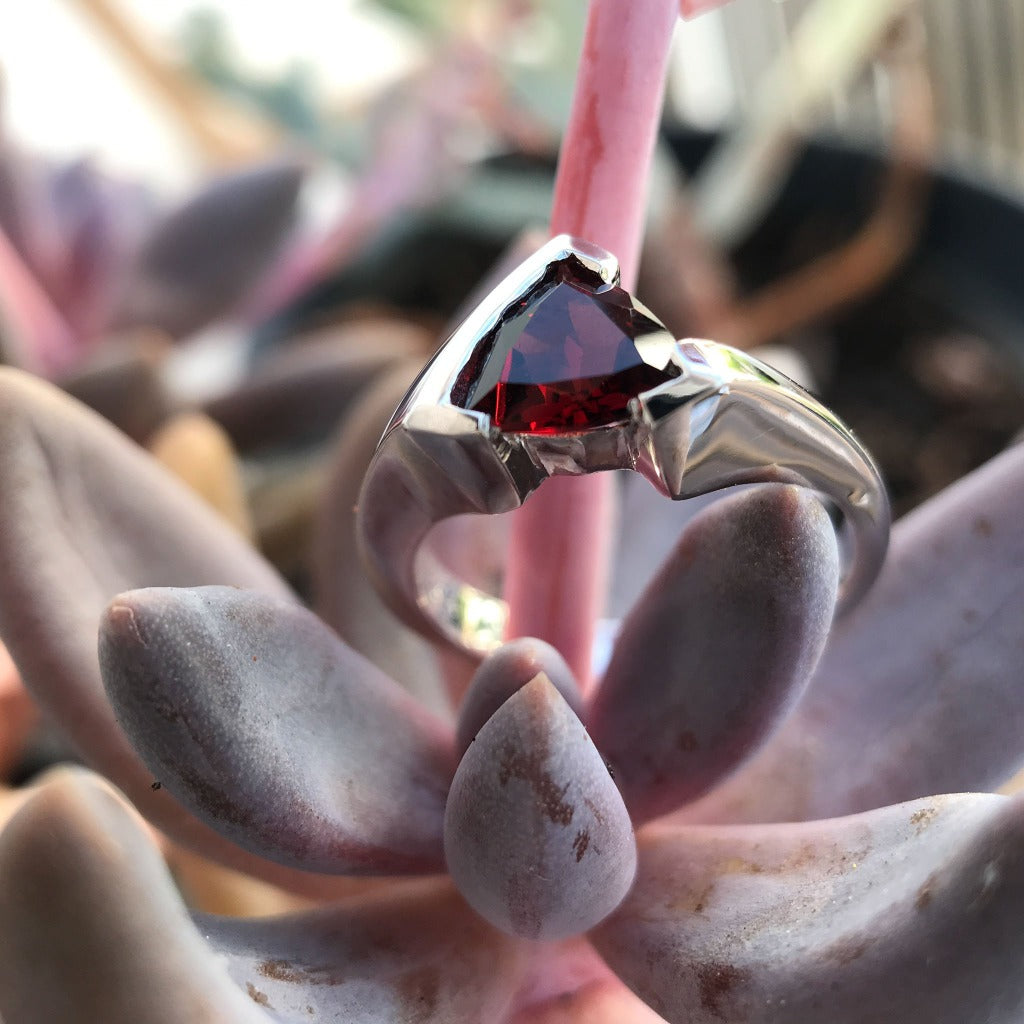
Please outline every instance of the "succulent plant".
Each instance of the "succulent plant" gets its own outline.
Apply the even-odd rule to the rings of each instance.
[[[160,331],[178,340],[233,311],[273,264],[295,222],[297,198],[305,167],[294,158],[281,158],[221,175],[172,210],[162,212],[154,196],[141,186],[108,177],[87,161],[55,166],[26,156],[0,135],[0,253],[4,270],[0,301],[4,330],[0,334],[5,360],[51,377],[69,373],[110,334],[140,328]]]
[[[24,682],[100,775],[67,768],[42,781],[0,835],[0,1013],[7,1024],[64,1021],[230,1022],[307,1021],[533,1024],[608,1022],[1017,1022],[1024,1012],[1018,938],[1024,913],[1024,810],[1019,797],[992,794],[1019,766],[1022,537],[1015,523],[1024,492],[1024,447],[1013,448],[898,523],[883,574],[861,606],[832,625],[841,561],[830,518],[815,498],[785,485],[746,490],[699,509],[674,545],[651,528],[650,543],[672,549],[656,576],[641,583],[628,561],[616,586],[641,592],[622,624],[599,683],[588,678],[602,552],[611,546],[604,516],[620,483],[599,478],[539,490],[509,537],[513,621],[524,634],[476,665],[439,658],[459,708],[453,717],[430,710],[413,695],[427,650],[382,616],[348,555],[359,462],[374,431],[368,402],[387,408],[403,380],[382,380],[342,438],[318,529],[319,600],[329,622],[402,672],[405,689],[331,630],[235,531],[119,431],[55,387],[16,369],[0,369],[0,634]],[[590,41],[552,225],[596,238],[620,253],[626,277],[635,266],[643,168],[630,167],[632,185],[608,202],[623,154],[593,159],[579,131],[637,131],[628,159],[648,146],[674,4],[593,5]],[[247,921],[188,911],[150,831],[132,805],[164,833],[216,860],[324,902],[288,915]],[[493,557],[494,537],[461,523],[447,538],[453,558]],[[629,525],[638,536],[665,510],[653,493]],[[624,88],[624,68],[647,39],[652,65]],[[558,595],[570,579],[579,600]]]

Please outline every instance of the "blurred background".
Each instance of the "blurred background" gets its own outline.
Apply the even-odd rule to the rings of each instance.
[[[118,12],[165,61],[199,74],[243,109],[258,110],[291,132],[346,136],[346,123],[375,95],[427,60],[440,35],[455,31],[462,11],[488,5],[443,0],[340,0],[327,6],[314,0],[292,0],[286,10],[258,9],[244,0],[82,3],[71,0],[38,0],[30,5],[6,5],[0,14],[7,129],[26,147],[69,159],[91,154],[113,170],[138,175],[166,189],[183,188],[205,169],[208,156],[167,109],[167,99],[138,75],[138,64],[112,36],[103,12]],[[1016,186],[1024,180],[1024,12],[1020,0],[928,0],[920,9],[940,113],[941,149],[946,161]],[[686,122],[713,130],[751,114],[758,88],[772,64],[792,49],[795,31],[815,0],[734,0],[728,6],[679,24],[670,98],[674,113]],[[503,57],[524,101],[555,128],[564,121],[585,4],[551,0],[517,6],[531,8]],[[798,128],[876,140],[886,131],[891,102],[885,67],[869,50],[861,68],[826,85],[824,101],[810,109],[788,111]],[[540,67],[548,72],[539,83],[529,72]],[[908,3],[887,4],[896,15]]]

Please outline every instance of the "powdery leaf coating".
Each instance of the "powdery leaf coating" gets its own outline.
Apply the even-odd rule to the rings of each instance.
[[[697,516],[622,626],[606,674],[589,707],[587,724],[595,743],[609,761],[634,820],[646,820],[672,810],[701,793],[752,753],[790,706],[809,678],[827,639],[838,587],[839,559],[834,530],[819,500],[798,488],[771,486],[724,498]]]
[[[117,327],[157,326],[175,337],[184,337],[230,310],[270,264],[292,226],[304,168],[293,159],[283,158],[259,166],[249,167],[214,180],[159,223],[140,249],[114,319]]]
[[[100,778],[67,769],[56,771],[29,799],[0,835],[0,1012],[9,1024],[139,1024],[265,1024],[270,1018],[241,993],[197,933],[158,852],[137,815]]]
[[[635,841],[628,815],[606,767],[581,723],[551,683],[541,674],[510,697],[482,728],[460,763],[452,784],[445,816],[445,852],[450,874],[469,903],[487,920],[508,933],[529,939],[559,939],[586,931],[614,909],[629,889],[636,867]]]
[[[189,586],[216,583],[249,587],[289,600],[290,592],[275,571],[222,521],[140,449],[96,415],[51,386],[17,370],[0,368],[0,601],[0,633],[28,688],[93,765],[118,784],[149,819],[179,839],[225,862],[290,885],[309,883],[227,844],[188,813],[164,789],[152,790],[153,778],[119,728],[102,686],[96,650],[96,628],[106,604],[120,591],[147,585]]]
[[[408,1022],[412,1024],[478,1024],[502,1021],[522,969],[523,953],[470,910],[447,879],[396,883],[387,893],[348,901],[332,907],[262,921],[202,917],[196,922],[215,952],[224,959],[235,983],[278,1021],[294,1024],[323,1021],[365,1024]]]
[[[475,673],[461,705],[456,730],[456,746],[460,755],[465,753],[479,731],[504,702],[523,686],[542,672],[562,696],[574,714],[580,716],[582,709],[582,697],[577,683],[568,666],[557,650],[545,642],[530,638],[521,638],[507,643],[487,656]]]
[[[444,802],[454,766],[450,731],[371,664],[346,646],[311,613],[289,602],[224,586],[191,590],[147,589],[117,596],[100,623],[100,661],[107,690],[120,722],[159,781],[199,818],[244,848],[285,865],[328,873],[385,874],[441,870]]]
[[[791,717],[750,764],[699,803],[681,813],[693,821],[768,821],[807,820],[855,812],[933,793],[995,789],[1024,764],[1024,691],[1021,680],[1024,591],[1024,535],[1019,522],[1024,500],[1024,446],[1016,446],[937,496],[895,524],[889,555],[879,578],[861,605],[837,625],[811,686]]]
[[[623,906],[591,936],[610,967],[671,1024],[863,1024],[868,1021],[927,1021],[931,1024],[1016,1024],[1024,1010],[1024,987],[1019,940],[1024,920],[1024,801],[985,794],[937,797],[831,821],[768,826],[652,827],[642,837],[637,885]]]

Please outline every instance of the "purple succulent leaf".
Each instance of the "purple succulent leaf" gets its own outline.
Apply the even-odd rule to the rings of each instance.
[[[107,691],[122,726],[158,780],[194,814],[241,847],[284,865],[326,873],[385,874],[437,871],[443,869],[442,840],[445,799],[454,768],[451,731],[366,660],[346,646],[311,612],[280,599],[227,586],[193,589],[147,589],[121,594],[111,602],[100,626],[99,658]]]
[[[927,1021],[931,1024],[1016,1024],[1024,1011],[1024,976],[1020,969],[1019,937],[1024,926],[1024,804],[1020,799],[974,794],[930,798],[840,819],[819,822],[755,826],[652,827],[641,836],[638,880],[626,903],[590,936],[610,967],[669,1022],[751,1024],[862,1024],[866,1021]]]
[[[89,160],[79,160],[50,169],[44,191],[50,228],[57,244],[42,282],[81,340],[95,340],[105,327],[114,301],[117,286],[153,217],[152,203],[143,188],[104,177]]]
[[[164,364],[171,348],[171,342],[156,332],[135,332],[106,341],[70,373],[62,375],[55,381],[61,389],[100,414],[134,441],[143,445],[176,409],[178,404],[166,383]]]
[[[431,352],[431,334],[419,326],[387,319],[379,323],[371,321],[330,328],[308,338],[297,339],[261,361],[251,376],[237,387],[205,403],[205,412],[225,427],[235,444],[245,451],[321,440],[335,430],[342,417],[380,374],[407,358],[421,363]]]
[[[646,820],[673,810],[701,793],[751,754],[792,704],[810,676],[824,646],[833,613],[840,574],[835,532],[819,500],[798,488],[770,486],[723,498],[692,521],[673,553],[623,624],[605,675],[589,706],[587,721],[592,738],[612,766],[633,820]]]
[[[480,730],[506,700],[542,672],[558,691],[575,715],[582,716],[582,697],[578,684],[569,667],[558,651],[545,642],[531,638],[520,638],[507,643],[486,657],[474,675],[460,707],[456,729],[456,747],[460,756],[466,752]]]
[[[785,821],[847,814],[932,793],[995,789],[1024,763],[1024,691],[1021,687],[1021,627],[1024,604],[1024,533],[1020,528],[1020,510],[1024,503],[1024,446],[1017,445],[896,523],[889,554],[878,581],[858,609],[837,625],[811,686],[791,717],[749,765],[682,815],[693,821]]]
[[[312,911],[264,921],[201,917],[196,922],[215,952],[226,960],[228,970],[236,984],[285,1024],[304,1024],[309,1021],[343,1021],[347,1024],[382,1024],[399,1021],[420,1024],[477,1024],[501,1021],[522,973],[524,956],[512,941],[502,936],[473,913],[446,879],[398,882],[385,892]]]
[[[100,1022],[114,1024],[266,1024],[271,1018],[236,986],[195,929],[159,853],[140,820],[108,784],[84,771],[62,769],[49,776],[0,834],[0,1013],[8,1024],[53,1024],[57,1022]]]
[[[577,934],[593,926],[614,909],[630,889],[636,866],[636,847],[629,815],[602,759],[583,726],[555,687],[541,674],[508,699],[478,733],[455,773],[445,815],[445,852],[451,876],[470,904],[496,927],[523,938],[553,940]]]
[[[381,435],[395,408],[422,367],[418,362],[407,361],[382,375],[351,410],[339,432],[339,440],[331,459],[328,478],[314,525],[311,568],[315,607],[318,613],[345,641],[376,664],[429,707],[447,713],[449,705],[437,656],[429,643],[399,621],[387,609],[364,570],[356,542],[355,513],[362,481]],[[461,672],[467,682],[471,671],[462,665]]]
[[[269,266],[293,226],[304,166],[293,159],[281,158],[217,178],[158,224],[141,246],[113,319],[117,327],[156,326],[179,338],[188,335],[233,309]]]
[[[118,592],[147,585],[191,586],[222,582],[261,590],[287,600],[292,596],[280,577],[226,524],[142,451],[98,416],[53,387],[17,370],[0,369],[0,602],[0,633],[26,684],[90,762],[119,785],[147,816],[171,834],[213,856],[265,878],[270,873],[285,885],[306,884],[309,876],[285,871],[242,852],[196,821],[164,789],[152,790],[152,777],[118,726],[103,689],[96,649],[96,631],[103,609]]]

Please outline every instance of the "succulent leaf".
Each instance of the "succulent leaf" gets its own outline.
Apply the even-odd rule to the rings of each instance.
[[[637,883],[622,907],[590,936],[610,967],[669,1022],[692,1024],[862,1024],[866,1021],[928,1021],[932,1024],[1014,1024],[1024,1010],[1024,976],[1019,969],[1019,936],[1024,920],[1024,801],[984,794],[935,797],[831,821],[759,826],[652,826],[642,835]]]
[[[445,851],[450,874],[469,903],[487,920],[508,933],[527,939],[557,940],[588,930],[616,907],[630,887],[636,866],[635,842],[628,815],[609,772],[578,718],[548,679],[540,674],[506,701],[477,734],[463,758],[453,781],[445,816]]]
[[[723,498],[694,519],[667,563],[653,580],[622,626],[605,676],[589,705],[587,723],[596,744],[610,762],[634,820],[646,820],[671,811],[703,792],[752,753],[772,729],[809,679],[828,635],[837,591],[839,567],[835,533],[821,504],[804,490],[771,486]]]
[[[151,198],[140,186],[104,177],[91,160],[81,159],[51,169],[46,178],[46,187],[41,196],[46,202],[46,210],[38,210],[38,215],[53,222],[44,225],[52,234],[53,251],[40,267],[43,284],[82,342],[94,342],[101,336],[110,313],[118,284],[152,219]]]
[[[139,818],[104,780],[83,771],[63,769],[52,773],[0,833],[0,974],[0,1013],[9,1024],[138,1024],[266,1024],[270,1018],[238,989],[196,931],[155,846]]]
[[[469,908],[447,880],[435,879],[395,884],[386,894],[350,900],[342,904],[280,918],[251,921],[201,917],[196,922],[238,986],[285,1024],[305,1024],[310,1021],[343,1021],[347,1024],[380,1024],[403,1021],[418,1024],[476,1024],[501,1021],[515,989],[523,958],[512,942],[485,924]]]
[[[503,645],[487,657],[474,675],[460,707],[456,731],[456,743],[459,754],[464,754],[480,730],[506,700],[542,672],[555,688],[578,717],[582,710],[582,698],[578,685],[565,661],[557,650],[542,641],[530,638],[520,638]]]
[[[226,525],[142,451],[97,416],[55,388],[19,371],[0,368],[0,545],[0,633],[28,689],[54,717],[88,760],[121,787],[147,816],[176,837],[225,862],[290,885],[309,886],[309,876],[285,872],[226,843],[188,813],[163,789],[152,789],[153,778],[119,728],[102,686],[96,648],[96,631],[103,609],[115,594],[137,586],[227,583],[261,590],[289,601],[290,592],[275,571]]]
[[[791,717],[752,762],[702,801],[682,812],[689,821],[763,821],[806,820],[845,814],[933,793],[995,789],[1020,768],[1024,755],[1024,693],[1020,685],[1022,607],[1024,603],[1024,533],[1020,528],[1020,510],[1024,502],[1024,446],[1016,446],[912,512],[895,526],[889,555],[877,583],[857,609],[836,627],[812,684]]]
[[[134,441],[144,445],[157,428],[175,409],[177,401],[167,384],[164,371],[171,344],[170,340],[157,331],[138,331],[107,340],[69,373],[59,375],[55,380],[61,389],[101,415]]]
[[[311,613],[287,601],[225,586],[193,589],[149,589],[120,594],[108,607],[100,628],[100,661],[108,693],[123,727],[159,781],[197,816],[242,847],[281,864],[326,873],[384,874],[441,870],[444,803],[454,766],[451,732],[376,668],[346,646]]]
[[[187,336],[230,310],[266,270],[294,222],[297,200],[304,172],[302,165],[292,159],[284,158],[219,177],[158,223],[140,248],[113,319],[117,327],[147,326],[161,328],[176,338]]]

